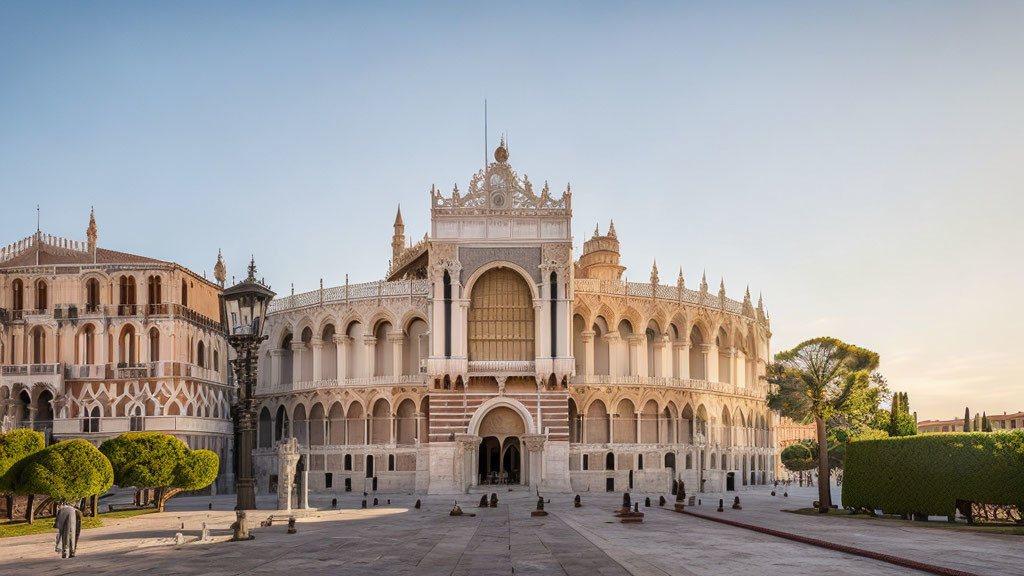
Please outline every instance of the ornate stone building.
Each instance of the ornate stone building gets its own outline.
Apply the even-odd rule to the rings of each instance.
[[[474,176],[464,194],[456,186],[449,196],[431,188],[431,233],[414,245],[407,245],[401,213],[395,218],[391,268],[385,280],[324,289],[277,299],[270,308],[260,363],[257,475],[260,492],[277,489],[276,445],[289,437],[297,437],[311,489],[462,493],[476,486],[503,483],[533,485],[543,491],[668,490],[680,474],[690,490],[732,490],[773,480],[776,452],[763,378],[769,353],[770,326],[760,301],[726,299],[724,283],[712,294],[703,278],[698,290],[686,288],[681,271],[676,281],[662,285],[655,265],[649,283],[624,282],[614,224],[603,235],[597,229],[574,261],[571,229],[572,195],[569,189],[557,195],[512,171],[504,144],[495,151],[495,160]]]
[[[31,427],[46,433],[48,442],[80,437],[96,443],[123,432],[141,430],[166,432],[182,439],[192,448],[207,448],[220,454],[222,471],[217,488],[230,487],[232,431],[226,345],[219,310],[220,286],[174,263],[98,248],[96,219],[91,215],[85,243],[38,232],[0,250],[0,427]],[[221,280],[224,264],[217,262]]]

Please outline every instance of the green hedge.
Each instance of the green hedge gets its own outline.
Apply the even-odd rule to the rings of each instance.
[[[1024,431],[1011,432],[939,434],[851,442],[847,448],[842,493],[843,507],[875,509],[894,514],[954,515],[957,500],[998,505],[1015,505],[1024,511]]]
[[[16,429],[0,435],[0,494],[14,492],[14,485],[15,481],[13,472],[9,473],[16,462],[43,449],[45,444],[44,435],[40,432],[28,429]]]
[[[219,467],[219,457],[213,452],[206,450],[191,450],[179,439],[170,435],[154,432],[129,432],[103,442],[99,449],[109,460],[114,470],[114,483],[121,487],[132,486],[139,488],[167,487],[194,490],[204,488],[216,479]]]

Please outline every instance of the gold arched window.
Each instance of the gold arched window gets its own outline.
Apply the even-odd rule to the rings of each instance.
[[[531,361],[535,359],[534,337],[534,311],[530,289],[523,277],[515,271],[505,268],[496,268],[486,272],[477,280],[472,289],[468,323],[469,361]]]

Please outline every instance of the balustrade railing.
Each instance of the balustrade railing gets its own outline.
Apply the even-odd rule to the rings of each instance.
[[[302,293],[276,299],[271,302],[268,310],[269,314],[304,308],[323,304],[379,298],[386,298],[424,296],[428,294],[429,284],[427,280],[420,279],[387,282],[381,281],[356,284],[350,284]]]
[[[270,394],[340,387],[364,387],[406,385],[425,385],[426,379],[422,374],[393,376],[389,375],[338,379],[325,379],[310,381],[302,381],[294,383],[280,383],[272,385],[257,386],[256,394]]]
[[[469,361],[468,366],[469,372],[502,372],[525,373],[532,373],[535,371],[536,361]]]
[[[582,385],[642,385],[703,391],[756,398],[764,398],[767,393],[767,387],[763,385],[756,385],[743,387],[728,383],[716,382],[697,379],[691,379],[627,375],[621,376],[599,375],[578,375],[571,380],[571,384]]]
[[[61,373],[60,363],[49,363],[45,364],[31,364],[9,365],[0,367],[0,375],[7,376],[38,376],[57,375]]]

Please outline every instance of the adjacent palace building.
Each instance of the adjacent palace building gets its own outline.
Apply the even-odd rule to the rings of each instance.
[[[91,215],[85,243],[38,232],[0,250],[0,431],[25,426],[45,432],[48,442],[82,437],[95,443],[127,431],[158,431],[176,435],[192,447],[211,449],[220,455],[222,471],[215,489],[228,490],[232,483],[231,469],[233,437],[225,337],[220,317],[218,297],[222,287],[176,264],[97,247],[96,219]],[[223,264],[218,261],[217,273],[223,283]]]
[[[299,464],[312,490],[365,490],[454,493],[495,484],[529,485],[543,491],[668,490],[680,475],[689,491],[720,491],[773,482],[776,461],[773,417],[766,405],[765,367],[769,357],[770,326],[760,302],[728,300],[723,285],[712,293],[703,279],[697,291],[686,287],[682,276],[662,284],[655,265],[648,283],[623,282],[615,226],[586,240],[578,259],[573,258],[571,191],[556,195],[512,171],[504,144],[495,151],[495,161],[475,175],[464,193],[456,187],[449,196],[431,189],[431,233],[415,244],[406,243],[401,213],[396,217],[390,273],[381,281],[328,288],[276,299],[269,308],[259,366],[256,470],[258,492],[277,491],[281,440],[296,437],[302,457]],[[153,384],[161,414],[197,414],[220,391],[218,373],[195,380],[194,342],[206,337],[201,324],[172,313],[158,321],[181,324],[166,329],[175,339],[166,353],[194,375]],[[112,310],[96,326],[109,376],[125,353],[118,351],[122,321]],[[120,389],[133,381],[105,380],[98,386],[107,392],[103,412],[129,416],[132,402]],[[120,270],[104,270],[102,302],[116,302]],[[189,272],[168,266],[164,283],[173,287],[184,278],[212,290]],[[73,278],[81,296],[92,269],[76,264]],[[132,280],[144,284],[156,270],[139,264]],[[80,335],[82,320],[65,338],[64,361],[71,364],[72,331]],[[134,331],[146,334],[153,319],[132,317]],[[90,400],[77,396],[67,402],[82,414]],[[28,291],[43,272],[19,276]],[[18,355],[34,348],[17,340]],[[48,335],[59,321],[47,314]],[[209,336],[208,344],[221,349],[221,339]],[[25,319],[18,334],[37,325]],[[47,278],[64,274],[50,266]]]

